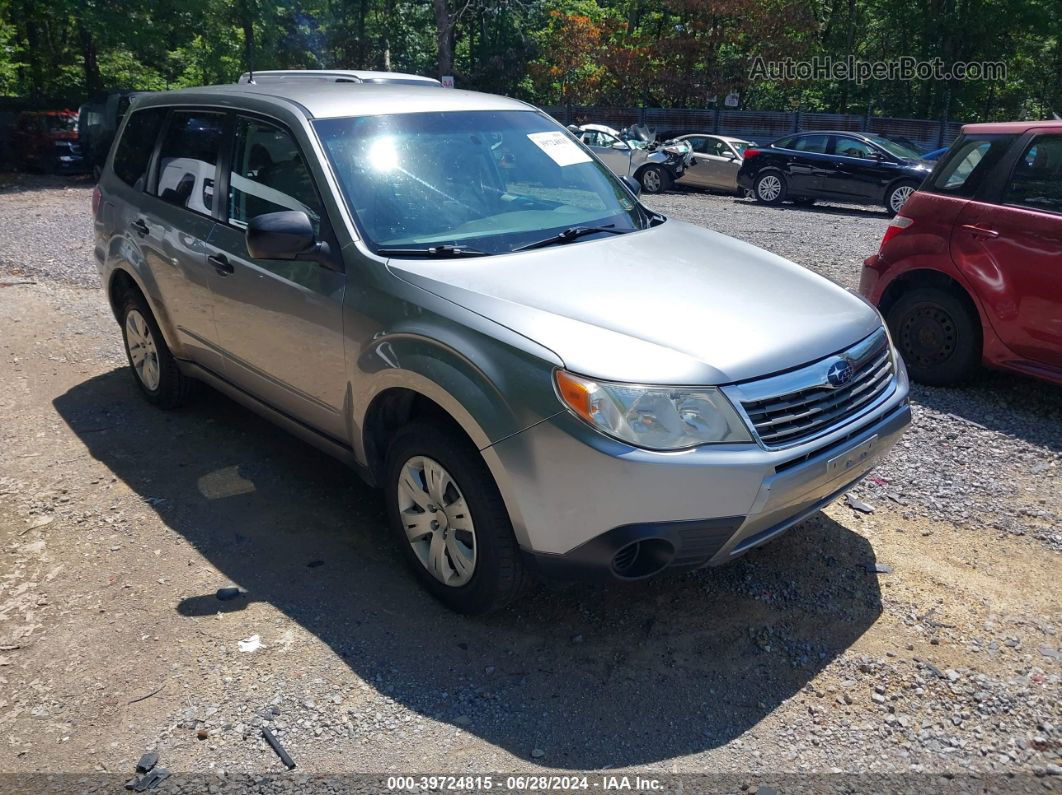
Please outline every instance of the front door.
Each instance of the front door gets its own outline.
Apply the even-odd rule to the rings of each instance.
[[[583,132],[581,137],[583,141],[614,173],[620,176],[629,175],[631,165],[632,151],[629,145],[613,135],[602,131],[591,130]]]
[[[961,253],[960,268],[980,274],[976,284],[992,286],[982,291],[979,298],[991,308],[989,314],[998,335],[1007,346],[1020,356],[1053,368],[1062,367],[1062,201],[1062,135],[1038,135],[1027,144],[1011,173],[998,203],[970,203],[958,220],[955,231],[957,245],[952,249]]]
[[[216,319],[220,344],[226,360],[224,377],[269,405],[333,437],[346,438],[342,410],[347,382],[344,364],[342,309],[346,278],[340,270],[338,249],[318,192],[298,144],[290,132],[277,123],[250,117],[236,116],[233,151],[223,222],[219,220],[208,242],[218,275],[215,283]],[[318,240],[329,242],[336,264],[335,269],[309,260],[280,261],[252,259],[245,245],[246,224],[257,215],[288,210],[305,211],[315,226]]]

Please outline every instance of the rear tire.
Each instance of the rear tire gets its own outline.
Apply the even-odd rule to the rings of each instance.
[[[757,202],[768,205],[779,205],[787,196],[787,185],[784,175],[774,171],[768,171],[758,175],[754,182],[753,193]]]
[[[517,599],[527,588],[532,580],[526,571],[505,504],[481,455],[463,434],[447,426],[418,420],[398,431],[387,450],[384,487],[389,523],[407,561],[421,585],[450,608],[464,614],[481,614],[501,609]]]
[[[668,189],[672,183],[669,175],[666,170],[659,166],[654,164],[645,167],[639,176],[639,180],[642,186],[644,192],[652,194],[660,193]]]
[[[191,393],[194,381],[181,372],[163,337],[160,329],[143,296],[134,291],[128,291],[122,298],[119,315],[127,358],[135,381],[141,392],[150,403],[162,409],[174,409],[185,403]]]
[[[914,289],[903,294],[888,311],[887,320],[893,339],[907,366],[911,378],[920,383],[935,386],[949,386],[968,380],[977,370],[981,360],[982,336],[980,324],[975,312],[959,297],[942,289],[925,287]]]

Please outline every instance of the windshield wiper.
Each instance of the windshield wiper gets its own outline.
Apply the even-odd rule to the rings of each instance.
[[[606,226],[578,227],[571,227],[551,237],[513,249],[513,253],[559,244],[569,243],[585,235],[597,233],[622,234],[635,230],[615,229],[613,224]]]
[[[445,244],[436,246],[423,248],[378,248],[376,253],[384,256],[407,257],[436,257],[440,258],[489,256],[489,252],[487,252],[472,248]]]

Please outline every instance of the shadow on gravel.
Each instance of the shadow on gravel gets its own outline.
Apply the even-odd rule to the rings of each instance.
[[[720,746],[755,726],[872,626],[882,610],[877,578],[862,569],[876,560],[867,540],[821,514],[731,566],[632,586],[545,588],[502,614],[474,620],[448,613],[415,585],[387,534],[381,498],[340,465],[208,389],[184,412],[163,413],[142,402],[126,370],[116,370],[81,383],[54,401],[55,408],[91,451],[220,571],[219,586],[228,578],[248,590],[247,596],[221,603],[211,594],[190,595],[174,608],[191,627],[219,610],[242,610],[248,600],[270,602],[334,650],[357,675],[405,707],[459,727],[521,758],[543,748],[542,765],[579,769],[641,765]]]
[[[1062,387],[1018,374],[986,370],[970,383],[959,387],[941,388],[912,384],[912,397],[916,402],[942,413],[954,415],[982,427],[1002,433],[1055,453],[1062,453]]]

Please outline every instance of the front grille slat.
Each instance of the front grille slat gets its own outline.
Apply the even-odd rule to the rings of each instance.
[[[885,331],[880,331],[839,356],[832,356],[784,376],[751,383],[749,391],[756,399],[742,399],[741,405],[763,443],[770,447],[781,447],[805,441],[842,425],[891,391],[895,385],[895,374]],[[849,382],[834,388],[826,377],[829,366],[846,358],[852,365],[853,373]],[[773,388],[778,388],[780,393],[772,394]]]
[[[868,372],[880,369],[882,365],[888,365],[888,351],[884,351],[868,368],[858,371],[849,384],[837,389],[822,388],[803,390],[799,399],[758,401],[746,404],[746,409],[750,416],[766,412],[770,413],[813,403],[825,396],[834,397],[858,386],[865,378]]]

